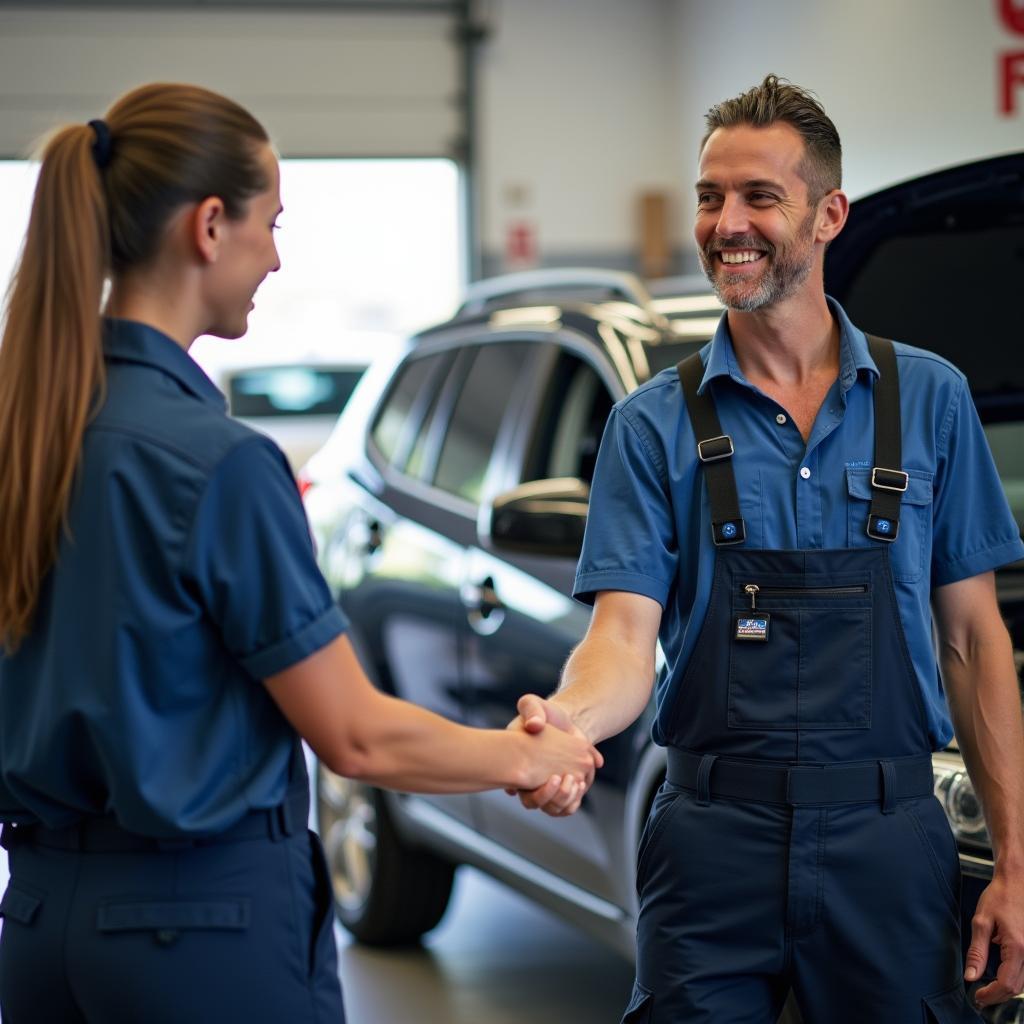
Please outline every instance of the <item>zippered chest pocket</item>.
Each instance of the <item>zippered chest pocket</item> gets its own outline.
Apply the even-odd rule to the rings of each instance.
[[[819,729],[868,729],[871,725],[872,668],[872,599],[870,583],[864,578],[823,581],[798,581],[754,577],[734,580],[729,638],[728,723],[731,728],[766,730]]]

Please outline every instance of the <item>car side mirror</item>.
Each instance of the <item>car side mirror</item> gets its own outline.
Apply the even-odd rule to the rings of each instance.
[[[574,478],[556,478],[528,482],[500,495],[481,507],[479,530],[482,538],[488,538],[494,548],[528,554],[557,557],[578,557],[581,551],[588,510],[590,487],[585,481]]]

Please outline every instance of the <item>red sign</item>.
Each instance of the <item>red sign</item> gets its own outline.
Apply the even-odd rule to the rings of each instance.
[[[1002,52],[997,55],[997,91],[999,99],[999,112],[1005,116],[1015,116],[1018,112],[1018,96],[1024,92],[1024,51]],[[1006,30],[1015,34],[1024,35],[1024,0],[995,0],[999,19]]]
[[[1024,34],[1024,4],[1019,0],[998,0],[999,15],[1006,29],[1015,33]]]
[[[506,269],[513,270],[529,269],[536,266],[538,259],[537,234],[532,222],[525,220],[509,222],[506,229],[505,250],[505,259]]]
[[[1024,51],[1004,53],[999,58],[999,79],[1001,102],[1000,111],[1003,115],[1012,116],[1017,113],[1017,101],[1018,92],[1024,90]]]

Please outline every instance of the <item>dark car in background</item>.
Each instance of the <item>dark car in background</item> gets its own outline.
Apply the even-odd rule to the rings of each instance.
[[[721,308],[700,282],[668,282],[654,299],[635,277],[598,271],[551,271],[475,284],[453,320],[413,337],[393,362],[375,364],[358,388],[332,437],[305,469],[306,504],[325,574],[352,623],[352,637],[376,685],[469,725],[504,727],[521,693],[552,691],[568,653],[584,634],[590,612],[569,598],[598,442],[611,405],[645,380],[698,348],[711,336]],[[649,804],[664,775],[664,752],[650,742],[651,707],[633,727],[601,745],[607,762],[576,816],[560,820],[529,812],[502,793],[434,797],[391,794],[318,770],[318,810],[342,921],[358,939],[383,944],[411,941],[438,923],[447,904],[455,864],[472,863],[633,956],[635,850]],[[864,329],[938,351],[965,369],[1018,521],[1024,514],[1024,365],[1016,348],[1022,333],[1020,286],[1024,273],[1024,153],[927,176],[859,201],[826,259],[826,286]],[[991,849],[976,797],[955,748],[935,755],[936,792],[952,822],[960,849],[968,913],[992,868]],[[1024,564],[998,573],[999,598],[1018,654],[1024,647]],[[1015,1001],[987,1014],[1002,1024],[1024,1021],[1024,1003]]]
[[[1017,524],[1024,525],[1024,173],[1024,151],[941,171],[880,191],[853,204],[849,223],[830,249],[825,264],[826,290],[840,300],[855,323],[863,329],[935,351],[957,365],[966,375]],[[964,934],[968,937],[972,910],[993,869],[991,843],[979,802],[955,745],[933,757],[937,796],[943,804],[957,840],[963,876]],[[1011,636],[1019,676],[1024,665],[1024,564],[1006,566],[995,574],[1000,607]],[[1003,1024],[1024,1023],[1024,1001],[1016,1000],[988,1013],[987,1019]],[[995,949],[989,967],[998,963]]]
[[[523,691],[551,692],[567,655],[585,631],[590,612],[569,597],[587,510],[589,485],[604,424],[614,402],[707,341],[721,308],[708,293],[689,298],[690,310],[666,318],[638,279],[619,273],[572,270],[521,274],[479,283],[451,321],[415,336],[394,364],[373,366],[327,445],[306,466],[302,483],[322,569],[352,623],[352,636],[366,667],[380,687],[466,724],[504,728]],[[359,939],[381,943],[409,941],[437,924],[448,900],[454,863],[472,863],[602,936],[628,955],[633,947],[635,848],[648,805],[663,776],[664,753],[651,745],[648,717],[601,746],[607,762],[579,815],[559,820],[528,812],[502,792],[438,797],[390,794],[319,771],[319,822],[331,862],[341,920]]]

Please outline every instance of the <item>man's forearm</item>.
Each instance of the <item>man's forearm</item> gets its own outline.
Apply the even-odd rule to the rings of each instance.
[[[568,711],[577,726],[593,744],[623,731],[638,718],[649,701],[653,685],[655,669],[653,656],[635,650],[613,637],[591,633],[574,651],[567,662],[559,689],[551,699]]]
[[[1003,624],[999,622],[970,640],[961,650],[946,644],[942,650],[942,670],[959,746],[972,781],[984,808],[997,866],[1024,870],[1024,737],[1019,686],[1012,656],[1012,646]]]

